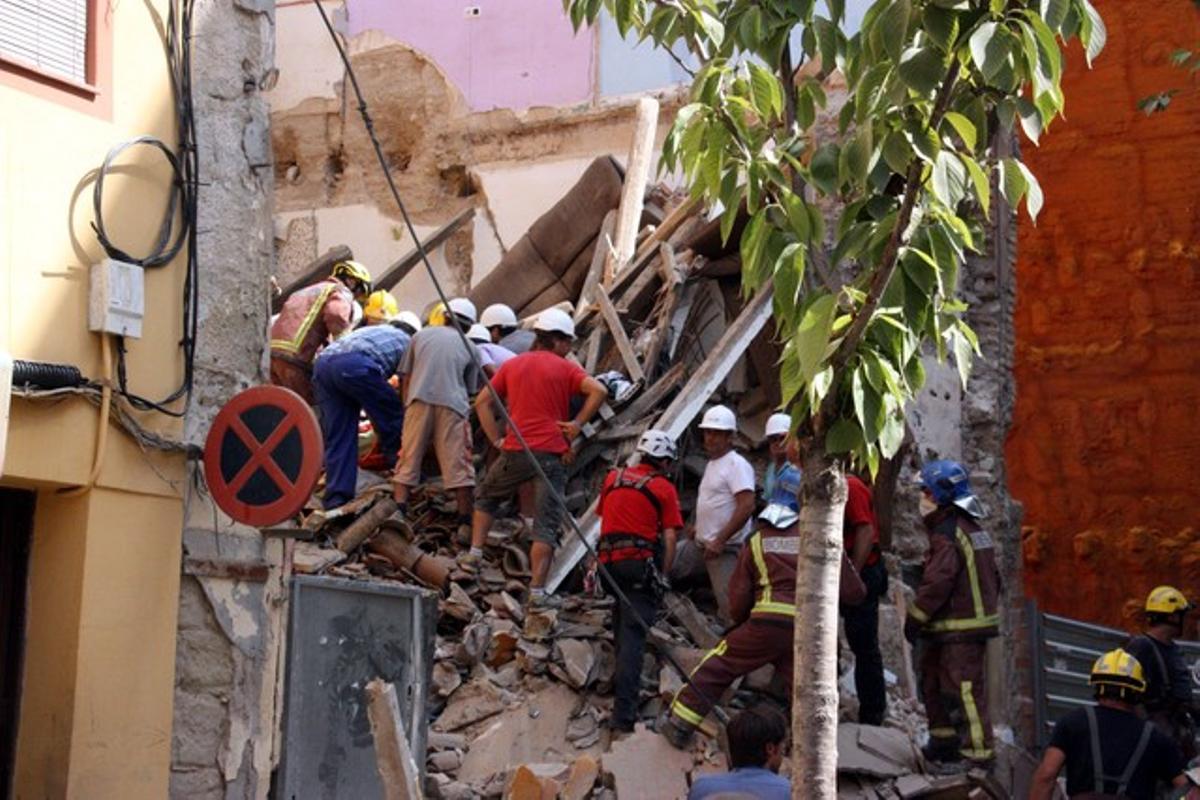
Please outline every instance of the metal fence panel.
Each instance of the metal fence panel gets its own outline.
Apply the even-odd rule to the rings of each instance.
[[[300,800],[335,798],[382,798],[364,689],[368,682],[377,677],[396,685],[406,734],[419,769],[424,767],[426,739],[426,711],[433,661],[437,603],[434,593],[404,585],[313,576],[293,576],[291,583],[290,610],[284,702],[284,737],[277,798]]]
[[[1027,621],[1034,646],[1033,659],[1033,685],[1038,748],[1047,746],[1054,723],[1070,711],[1093,703],[1093,693],[1087,682],[1092,665],[1101,654],[1123,645],[1130,636],[1129,632],[1039,612],[1035,604],[1031,601],[1027,607]],[[1191,670],[1194,688],[1200,684],[1200,642],[1180,641],[1179,645]]]

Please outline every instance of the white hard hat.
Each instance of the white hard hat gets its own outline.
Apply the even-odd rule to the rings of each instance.
[[[495,303],[487,307],[481,314],[480,323],[486,328],[497,326],[505,328],[514,328],[518,326],[518,320],[512,308],[502,303]]]
[[[409,327],[414,334],[422,329],[422,325],[419,317],[416,313],[406,310],[398,313],[391,321],[393,325],[403,324]]]
[[[643,432],[636,446],[637,451],[655,458],[674,460],[677,458],[677,449],[675,443],[668,434],[656,429],[650,429]]]
[[[717,405],[706,411],[699,426],[703,430],[736,431],[736,418],[733,411],[723,405]]]
[[[798,514],[796,510],[785,504],[774,503],[769,505],[759,514],[758,518],[774,528],[781,529],[788,529],[798,521]]]
[[[482,324],[476,323],[471,326],[467,333],[467,338],[474,342],[485,343],[491,341],[491,336],[487,329]]]
[[[463,298],[454,298],[449,301],[448,307],[450,311],[458,316],[469,320],[472,324],[476,322],[477,318],[477,312],[475,306],[469,299]]]
[[[775,413],[768,418],[765,428],[765,435],[767,438],[779,435],[787,435],[790,430],[791,420],[790,415],[783,413]]]
[[[533,326],[535,331],[560,333],[573,339],[575,335],[574,323],[570,315],[558,308],[548,308],[538,314]]]

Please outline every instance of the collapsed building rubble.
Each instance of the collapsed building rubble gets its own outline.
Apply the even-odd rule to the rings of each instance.
[[[410,495],[406,526],[391,521],[396,507],[384,478],[361,473],[359,497],[333,514],[315,510],[304,521],[305,540],[295,545],[293,562],[296,572],[420,584],[440,596],[425,782],[430,795],[444,798],[683,797],[694,776],[726,769],[719,724],[710,715],[691,751],[677,751],[650,728],[685,679],[674,663],[690,671],[722,636],[711,594],[682,587],[666,596],[664,618],[652,622],[642,673],[643,700],[638,730],[622,739],[608,731],[615,660],[611,620],[614,599],[584,590],[587,552],[600,536],[595,500],[607,469],[626,460],[641,432],[653,425],[680,441],[680,459],[674,476],[686,515],[694,506],[704,459],[689,430],[707,403],[721,401],[738,410],[738,439],[750,450],[762,444],[764,420],[780,403],[770,285],[749,298],[742,294],[737,229],[726,244],[695,202],[660,187],[651,190],[634,256],[605,280],[622,174],[613,160],[601,157],[556,207],[539,220],[471,296],[478,305],[505,301],[525,317],[556,304],[573,312],[580,333],[575,356],[586,369],[610,382],[609,402],[576,443],[565,499],[581,536],[568,528],[553,563],[547,588],[567,595],[562,609],[528,611],[529,535],[516,512],[498,518],[488,536],[482,568],[475,574],[455,567],[457,508],[435,478]],[[908,663],[889,688],[890,728],[870,728],[844,723],[839,734],[840,768],[846,797],[934,798],[1006,796],[983,776],[927,776],[916,746],[924,729]],[[767,667],[741,681],[722,699],[725,707],[743,707],[763,696],[785,705],[788,691]],[[845,717],[856,707],[850,680],[842,680]]]

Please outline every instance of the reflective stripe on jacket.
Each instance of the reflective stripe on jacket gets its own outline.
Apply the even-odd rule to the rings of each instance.
[[[353,296],[341,282],[330,279],[299,290],[288,297],[271,329],[270,349],[277,355],[291,356],[302,364],[310,365],[319,349],[331,338],[336,339],[350,330]]]
[[[730,581],[729,592],[730,615],[734,623],[739,624],[750,618],[770,619],[792,621],[795,615],[795,595],[797,564],[800,542],[798,525],[783,531],[768,527],[753,534],[740,550],[736,567]],[[849,559],[843,551],[839,595],[839,602],[844,605],[855,605],[866,597],[866,588]]]
[[[997,635],[999,627],[999,604],[1000,582],[993,539],[969,518],[948,510],[928,524],[930,547],[926,556],[922,580],[908,614],[922,623],[924,634],[943,641],[974,640]]]

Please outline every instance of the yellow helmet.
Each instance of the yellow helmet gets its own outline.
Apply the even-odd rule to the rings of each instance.
[[[372,287],[372,279],[370,273],[364,265],[359,262],[351,260],[344,260],[336,263],[333,267],[331,275],[336,278],[348,278],[358,281],[363,287],[363,292],[370,294]]]
[[[1148,596],[1145,605],[1145,612],[1149,613],[1170,615],[1179,612],[1185,612],[1190,609],[1190,605],[1184,595],[1176,588],[1166,585],[1162,585],[1153,589]]]
[[[368,322],[388,322],[398,314],[398,304],[394,296],[386,290],[380,289],[371,293],[368,298],[364,310],[364,316]]]
[[[426,323],[430,326],[441,326],[445,324],[446,318],[446,311],[445,307],[441,302],[437,302],[429,311]]]
[[[1147,688],[1142,666],[1134,656],[1119,648],[1103,654],[1095,662],[1090,673],[1089,684],[1095,687],[1106,686],[1120,690],[1119,695],[1128,692],[1143,694]]]

